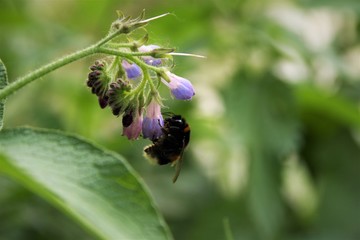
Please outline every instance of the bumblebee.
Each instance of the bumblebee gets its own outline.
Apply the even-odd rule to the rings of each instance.
[[[162,135],[157,139],[153,140],[153,144],[149,146],[144,149],[145,156],[156,161],[160,165],[164,165],[170,163],[173,165],[176,164],[176,170],[175,174],[173,178],[173,183],[175,183],[180,173],[181,169],[182,162],[182,158],[184,150],[188,144],[190,139],[190,128],[187,122],[182,116],[178,115],[173,115],[164,120],[164,125],[162,128],[163,135]]]

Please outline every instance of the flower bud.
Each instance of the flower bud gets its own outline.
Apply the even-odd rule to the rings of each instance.
[[[169,80],[169,82],[168,82],[162,78],[163,79],[161,79],[164,84],[170,88],[172,94],[176,99],[183,100],[191,100],[195,93],[194,89],[190,81],[184,78],[178,76],[168,71],[167,73],[166,71],[166,76]]]
[[[122,114],[125,110],[128,104],[125,100],[125,96],[127,92],[131,90],[131,85],[126,81],[121,80],[123,79],[119,79],[115,82],[111,83],[108,92],[107,90],[108,104],[112,110],[113,115],[118,116]]]
[[[106,67],[106,62],[96,61],[95,64],[90,67],[91,72],[88,75],[87,86],[91,88],[92,93],[97,95],[98,97],[99,104],[101,108],[105,108],[107,105],[107,98],[106,94],[109,87],[108,85],[110,81],[110,77],[107,74],[105,69]]]
[[[128,127],[132,124],[133,120],[133,111],[131,110],[127,111],[125,111],[125,112],[122,119],[122,123],[123,127]]]
[[[110,33],[115,32],[128,34],[136,29],[141,27],[147,24],[147,22],[145,21],[141,21],[143,20],[145,16],[145,12],[143,11],[140,16],[132,20],[130,16],[124,16],[119,10],[118,13],[118,19],[112,23],[110,30]]]
[[[98,101],[101,108],[104,109],[108,104],[108,96],[106,95],[102,97],[98,97]]]

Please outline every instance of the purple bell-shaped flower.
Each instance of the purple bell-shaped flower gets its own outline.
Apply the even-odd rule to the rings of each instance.
[[[162,78],[162,82],[170,88],[172,94],[176,99],[183,100],[191,100],[195,93],[194,89],[190,81],[184,78],[178,76],[168,71],[166,73],[169,78],[170,81],[168,82]]]
[[[122,63],[122,65],[124,69],[126,72],[127,77],[130,79],[135,79],[141,76],[142,72],[140,68],[137,64],[133,63],[132,64],[128,62],[125,60],[123,60]]]
[[[158,138],[163,134],[162,129],[164,122],[161,112],[161,107],[159,103],[153,98],[148,107],[146,111],[146,114],[142,124],[142,130],[143,136],[144,138],[148,138],[152,140],[154,140]]]
[[[123,117],[123,135],[127,137],[129,140],[133,140],[137,139],[140,135],[142,130],[142,126],[143,120],[142,111],[140,110],[136,110],[134,114],[135,115],[132,115],[133,113],[132,111],[128,113],[125,113]],[[131,124],[128,124],[124,125],[124,118],[126,118],[127,117],[132,117],[131,121],[126,121]],[[130,114],[131,116],[127,116]]]

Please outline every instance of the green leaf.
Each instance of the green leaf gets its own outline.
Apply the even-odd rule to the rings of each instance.
[[[334,94],[332,95],[322,90],[310,85],[298,85],[296,88],[296,93],[297,99],[303,113],[305,113],[315,121],[314,115],[319,115],[328,116],[328,121],[324,121],[324,120],[318,117],[318,124],[317,128],[321,128],[332,123],[342,123],[343,125],[350,126],[358,128],[360,127],[360,115],[359,110],[357,105],[339,94]]]
[[[224,97],[229,110],[228,116],[231,126],[238,130],[241,139],[246,145],[256,149],[261,149],[279,157],[285,156],[295,150],[299,143],[299,133],[298,108],[292,88],[283,82],[275,78],[271,74],[260,76],[255,75],[257,74],[239,72],[232,84],[225,90]]]
[[[3,89],[8,83],[7,72],[4,64],[0,58],[0,89]],[[5,103],[6,99],[2,99],[1,101],[0,99],[0,132],[3,126],[3,121],[4,113]]]
[[[249,207],[260,236],[264,239],[273,239],[281,233],[285,223],[285,208],[281,194],[281,161],[296,149],[299,143],[299,123],[297,119],[297,107],[293,91],[288,85],[280,81],[270,74],[264,75],[259,75],[247,72],[239,72],[232,83],[226,90],[224,96],[229,110],[228,117],[229,125],[232,129],[236,129],[242,141],[240,142],[246,146],[248,154],[250,158],[250,171],[248,187],[248,193]]]
[[[313,176],[318,188],[318,207],[314,216],[310,239],[352,239],[359,233],[360,211],[358,205],[360,201],[360,193],[359,189],[360,181],[360,177],[359,173],[360,165],[359,157],[360,155],[360,147],[358,142],[354,136],[353,131],[344,126],[340,123],[338,128],[325,134],[319,133],[314,126],[311,126],[314,122],[306,122],[306,132],[307,138],[303,145],[301,153],[301,158],[311,170]],[[327,116],[323,116],[322,121],[331,121]]]
[[[147,190],[132,168],[117,154],[105,151],[77,137],[66,135],[60,132],[27,128],[18,128],[20,129],[4,130],[0,136],[0,171],[12,177],[32,191],[38,194],[76,220],[92,233],[102,239],[168,239],[172,238],[164,221],[157,211]]]

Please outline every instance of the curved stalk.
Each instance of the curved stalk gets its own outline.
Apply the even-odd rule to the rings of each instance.
[[[97,52],[97,51],[98,46],[94,45],[79,51],[75,52],[46,65],[26,75],[11,83],[2,89],[0,91],[0,99],[3,99],[7,97],[24,86],[41,77],[63,66],[82,58],[93,54]]]

